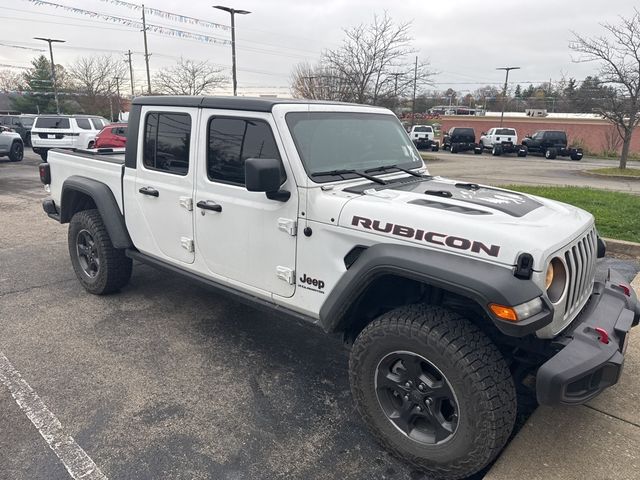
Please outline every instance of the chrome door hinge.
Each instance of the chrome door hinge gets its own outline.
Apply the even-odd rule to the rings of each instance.
[[[190,253],[194,252],[194,243],[193,239],[186,237],[182,237],[180,238],[181,246]]]
[[[295,220],[284,218],[278,218],[278,229],[287,233],[292,236],[296,236],[297,232],[297,223]]]
[[[287,267],[277,266],[276,271],[277,278],[281,279],[291,285],[295,284],[295,271]]]
[[[180,196],[179,201],[180,206],[184,207],[187,211],[192,211],[193,209],[193,198],[191,197],[181,197]]]

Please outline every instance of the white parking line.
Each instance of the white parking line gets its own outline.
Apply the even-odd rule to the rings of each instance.
[[[100,470],[93,461],[71,436],[66,433],[57,417],[49,410],[40,398],[8,360],[4,354],[0,351],[0,380],[9,390],[16,402],[63,464],[74,480],[107,480],[107,478]]]

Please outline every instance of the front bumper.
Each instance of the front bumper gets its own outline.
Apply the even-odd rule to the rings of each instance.
[[[619,380],[624,360],[624,356],[630,329],[637,324],[640,318],[640,310],[635,293],[621,275],[614,271],[609,271],[606,280],[596,281],[592,295],[584,309],[568,329],[555,339],[562,349],[542,365],[537,372],[536,389],[538,403],[542,405],[568,405],[585,403]]]

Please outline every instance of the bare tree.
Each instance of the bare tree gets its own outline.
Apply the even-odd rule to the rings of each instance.
[[[68,67],[68,73],[75,85],[76,89],[84,94],[88,97],[93,99],[99,96],[107,96],[115,93],[116,86],[115,77],[126,78],[127,68],[124,62],[109,55],[81,57]]]
[[[184,59],[181,57],[175,66],[161,69],[154,77],[154,84],[157,91],[164,94],[179,95],[197,95],[209,93],[226,83],[226,79],[221,73],[224,69],[215,67],[206,61],[196,62],[192,60]]]
[[[318,66],[312,68],[307,64],[298,65],[292,75],[292,89],[295,95],[316,98],[321,94],[323,99],[338,100],[377,104],[388,103],[389,99],[408,95],[412,92],[414,83],[414,73],[412,39],[409,33],[411,23],[395,24],[385,11],[383,17],[375,16],[371,24],[351,27],[344,30],[345,38],[339,48],[324,52]],[[428,62],[424,61],[419,64],[416,83],[420,86],[426,85],[434,73],[430,70]],[[334,96],[327,96],[327,85]]]
[[[7,69],[2,69],[0,72],[0,92],[8,93],[9,92],[14,92],[22,89],[24,85],[22,75],[11,70]]]
[[[570,48],[579,54],[578,62],[588,62],[595,61],[600,63],[600,68],[598,76],[602,84],[611,87],[606,95],[599,102],[595,110],[615,126],[622,141],[622,147],[619,168],[626,168],[630,145],[634,130],[640,123],[640,11],[634,8],[634,13],[630,18],[620,17],[620,24],[601,24],[608,34],[602,36],[586,38],[574,32],[574,39],[570,44]]]

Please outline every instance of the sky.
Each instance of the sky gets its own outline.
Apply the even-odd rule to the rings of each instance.
[[[146,0],[145,6],[225,25],[230,25],[229,13],[211,8],[218,2],[236,9],[250,10],[250,14],[236,17],[236,36],[238,75],[238,93],[242,95],[275,94],[288,97],[291,71],[298,62],[318,62],[323,50],[339,47],[344,36],[343,28],[372,22],[374,14],[382,15],[386,11],[397,23],[412,22],[411,33],[416,54],[422,59],[428,59],[436,74],[433,88],[439,90],[453,89],[464,95],[487,83],[499,86],[504,82],[504,72],[495,69],[502,66],[520,66],[521,70],[511,72],[509,80],[524,86],[572,77],[579,80],[596,72],[597,64],[574,63],[569,45],[574,31],[588,37],[603,33],[601,22],[616,22],[619,15],[631,16],[634,1],[626,0],[453,0],[444,1],[422,0],[383,1],[378,0],[195,0],[178,2],[174,0]],[[134,80],[136,94],[145,87],[145,79],[143,35],[137,28],[106,21],[27,0],[0,0],[0,67],[22,71],[39,52],[31,49],[42,49],[48,56],[47,44],[33,40],[35,36],[64,39],[67,43],[54,45],[55,63],[67,64],[82,56],[109,54],[124,60],[124,51],[133,50]],[[151,73],[175,63],[179,58],[208,61],[223,68],[227,78],[231,78],[231,47],[149,32],[148,39]],[[54,3],[139,21],[140,11],[115,4],[114,0],[50,0]],[[223,40],[231,38],[229,30],[182,23],[147,14],[147,23],[208,35]]]

